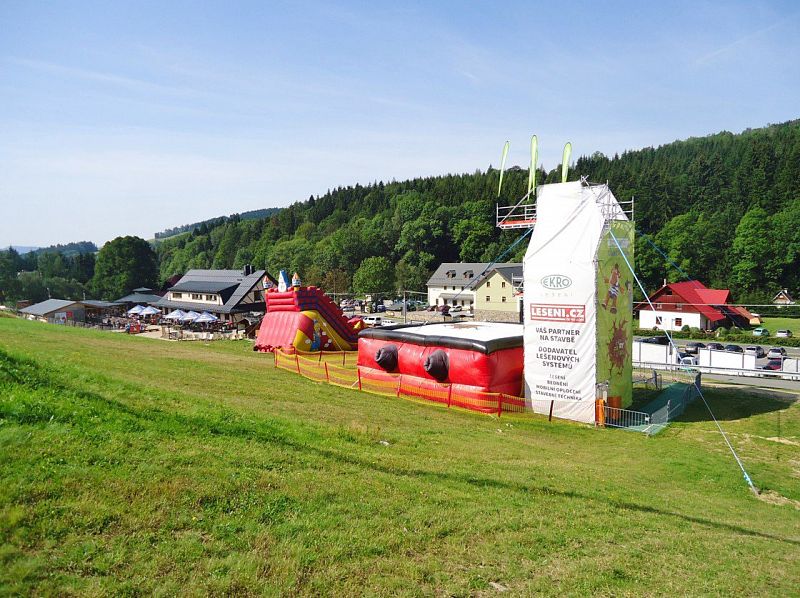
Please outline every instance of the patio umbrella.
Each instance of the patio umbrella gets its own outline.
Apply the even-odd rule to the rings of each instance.
[[[128,316],[129,315],[134,315],[141,314],[141,313],[145,308],[141,305],[137,305],[127,311]]]
[[[204,312],[194,320],[194,323],[212,323],[218,321],[218,318],[212,314],[208,312]]]
[[[161,310],[152,306],[148,306],[141,311],[140,314],[144,316],[153,315],[161,313]]]
[[[181,319],[182,322],[192,322],[197,319],[200,315],[200,314],[192,310],[192,311],[187,312]]]
[[[180,320],[183,316],[187,313],[179,309],[170,313],[164,317],[164,319],[171,320]]]

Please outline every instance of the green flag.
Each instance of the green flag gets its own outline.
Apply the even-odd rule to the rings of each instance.
[[[528,196],[530,196],[532,189],[535,189],[536,179],[536,168],[538,161],[538,143],[537,136],[533,135],[531,139],[531,160],[529,172],[528,187]]]
[[[571,156],[572,149],[571,142],[567,142],[564,147],[562,158],[562,183],[567,182],[567,178],[569,163]]]
[[[500,172],[500,176],[498,188],[497,197],[499,197],[501,192],[506,160],[509,148],[509,141],[506,141],[503,150],[501,160]]]

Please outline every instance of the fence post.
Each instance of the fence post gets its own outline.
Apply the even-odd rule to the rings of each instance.
[[[398,382],[396,392],[396,396],[398,399],[400,395],[400,391],[402,383],[402,374],[401,374],[398,379]]]
[[[346,367],[346,352],[344,351],[342,351],[342,367]]]
[[[362,384],[361,377],[360,368],[357,367],[358,384],[358,388],[360,392],[362,389]]]
[[[297,372],[299,375],[301,374],[299,362],[299,358],[297,353],[295,353],[296,368]]]
[[[274,367],[277,368],[278,366],[278,351],[276,348],[273,352],[274,358]]]
[[[326,382],[330,383],[329,372],[328,367],[328,363],[326,362],[324,362],[324,366],[326,377]]]
[[[448,387],[447,405],[449,409],[451,407],[452,391],[452,382]]]
[[[502,393],[498,393],[497,400],[497,413],[498,419],[501,415],[502,409]]]

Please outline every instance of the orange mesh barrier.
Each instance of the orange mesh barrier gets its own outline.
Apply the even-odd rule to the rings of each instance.
[[[327,363],[323,363],[323,367],[325,367],[328,378],[327,381],[331,384],[338,386],[349,388],[356,388],[360,390],[359,383],[359,378],[360,378],[358,370],[351,368],[347,368]]]
[[[276,367],[297,373],[309,379],[319,382],[325,382],[341,387],[352,388],[379,395],[400,397],[401,396],[429,401],[452,407],[457,407],[489,414],[499,415],[503,412],[524,413],[526,404],[524,398],[502,393],[483,392],[459,385],[444,384],[411,376],[406,376],[370,370],[368,376],[362,376],[359,368],[340,364],[355,363],[355,358],[350,356],[358,352],[329,352],[311,353],[299,352],[287,353],[277,349],[274,354]]]

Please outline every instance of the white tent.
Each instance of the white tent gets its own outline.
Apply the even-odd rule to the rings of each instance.
[[[139,315],[145,308],[145,307],[141,305],[137,305],[127,311],[128,316],[129,315]]]
[[[164,315],[164,319],[171,320],[179,320],[185,316],[186,312],[183,311],[179,309],[172,312],[165,316]]]
[[[196,320],[200,315],[199,313],[192,310],[186,313],[181,317],[181,321],[184,322],[192,322]]]
[[[194,323],[212,323],[218,321],[218,318],[212,314],[208,312],[204,312],[194,320]]]
[[[152,306],[148,306],[141,311],[140,314],[144,316],[153,315],[161,313],[161,310]]]

